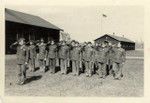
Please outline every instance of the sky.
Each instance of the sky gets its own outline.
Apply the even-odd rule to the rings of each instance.
[[[74,39],[80,41],[78,42],[91,41],[105,34],[111,34],[115,33],[116,36],[123,36],[133,41],[138,42],[144,41],[144,8],[141,6],[22,6],[24,5],[18,6],[10,5],[6,5],[6,9],[7,8],[27,13],[40,16],[41,17],[49,22],[50,22],[64,30],[66,32],[70,34],[71,39]],[[103,17],[102,14],[104,14],[108,17]]]

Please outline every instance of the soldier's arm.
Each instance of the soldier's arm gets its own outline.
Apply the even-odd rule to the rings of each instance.
[[[26,63],[28,63],[29,59],[29,49],[30,48],[26,47]]]
[[[47,47],[45,47],[45,61],[48,55]],[[46,45],[45,44],[45,46],[46,46]]]
[[[14,43],[10,45],[11,50],[12,49],[16,49],[17,45],[18,47],[18,42],[14,42]]]
[[[123,50],[122,52],[123,62],[127,61],[126,60],[126,53],[124,49]]]
[[[68,46],[67,53],[67,58],[70,59],[69,56],[70,58],[70,48]]]

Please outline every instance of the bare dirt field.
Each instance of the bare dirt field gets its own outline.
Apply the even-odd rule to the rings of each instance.
[[[49,70],[45,73],[41,73],[38,69],[37,71],[32,73],[32,72],[27,71],[27,82],[26,84],[21,86],[16,84],[15,85],[16,77],[16,59],[15,55],[6,55],[5,65],[6,63],[5,72],[5,95],[8,96],[61,96],[65,97],[72,96],[82,96],[103,97],[114,97],[118,96],[125,97],[139,97],[143,96],[144,92],[143,90],[144,84],[144,60],[142,59],[127,59],[127,60],[123,68],[123,72],[124,76],[121,80],[114,80],[112,76],[107,76],[107,78],[103,80],[98,78],[98,74],[97,76],[96,74],[91,77],[86,77],[83,73],[79,76],[74,76],[70,73],[66,75],[61,75],[59,71],[58,72],[54,74],[50,74]],[[144,56],[143,51],[129,51],[128,53],[127,51],[127,56]]]

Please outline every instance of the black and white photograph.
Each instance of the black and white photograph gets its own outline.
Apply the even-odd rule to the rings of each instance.
[[[89,6],[91,5],[83,6],[77,6],[79,5],[71,6],[67,5],[47,6],[40,5],[36,6],[26,5],[6,5],[4,9],[5,23],[5,83],[4,92],[5,96],[30,96],[53,97],[144,97],[144,31],[144,6],[114,6],[109,5],[105,6],[101,5]]]

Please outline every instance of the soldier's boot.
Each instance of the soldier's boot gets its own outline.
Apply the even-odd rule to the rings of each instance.
[[[32,69],[30,65],[29,67],[29,71],[32,72]]]
[[[50,73],[54,74],[55,72],[55,67],[53,65],[52,70],[52,72]]]
[[[79,76],[79,68],[77,68],[76,73],[77,76]]]
[[[99,71],[98,75],[99,73],[99,78],[103,78],[102,71]]]
[[[17,79],[16,84],[20,85],[21,81],[21,73],[19,73],[17,77]]]
[[[45,73],[46,69],[45,70],[45,66],[41,66],[40,68],[40,72],[41,72]]]
[[[92,69],[90,69],[88,75],[89,73],[89,77],[93,76],[92,75]]]
[[[114,79],[120,80],[123,76],[123,74],[119,72],[118,71],[115,75]]]

